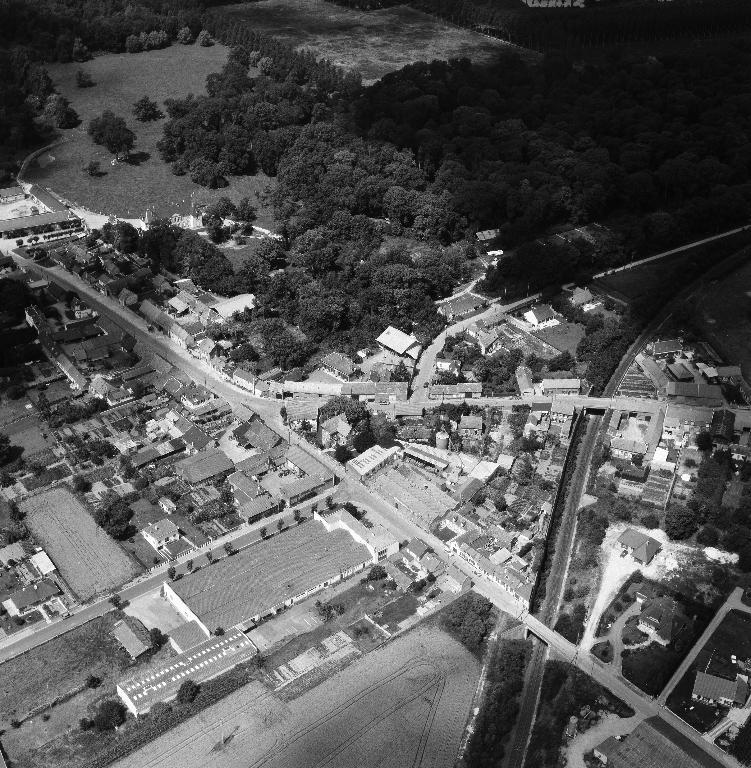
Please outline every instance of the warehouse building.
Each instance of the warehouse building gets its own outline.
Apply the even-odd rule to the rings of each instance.
[[[339,529],[328,532],[320,522],[313,521],[302,526],[297,526],[241,551],[211,566],[189,574],[177,581],[164,583],[164,595],[186,621],[196,621],[208,634],[218,627],[227,628],[239,626],[246,629],[317,592],[361,570],[375,560],[367,547],[357,542],[349,532]]]

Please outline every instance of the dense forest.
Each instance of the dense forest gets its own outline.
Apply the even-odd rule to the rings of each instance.
[[[657,40],[704,39],[751,28],[751,7],[743,0],[725,0],[718,2],[707,0],[689,0],[664,3],[633,1],[587,2],[587,8],[529,8],[518,0],[414,0],[410,4],[414,7],[452,22],[534,50],[545,51],[617,46],[643,42],[652,43]],[[366,5],[373,0],[354,0],[355,5],[361,2]],[[340,0],[343,5],[350,5],[352,0]]]
[[[751,88],[744,73],[751,68],[751,55],[740,46],[723,48],[697,62],[689,55],[664,59],[616,59],[600,66],[575,65],[563,55],[549,55],[541,65],[532,65],[513,55],[503,55],[494,66],[477,66],[466,60],[415,64],[387,76],[369,88],[268,40],[240,24],[226,29],[219,24],[211,29],[236,46],[222,72],[208,78],[208,95],[171,101],[160,150],[176,173],[189,173],[219,187],[226,176],[261,169],[278,180],[273,199],[284,241],[263,248],[244,264],[236,284],[259,295],[261,312],[300,327],[315,343],[324,339],[354,349],[369,342],[388,323],[430,338],[441,325],[432,303],[463,277],[476,252],[467,242],[477,228],[499,227],[501,245],[515,251],[489,272],[481,287],[492,295],[503,289],[509,298],[579,277],[747,221],[751,202],[751,153],[748,128]],[[589,328],[578,359],[591,363],[591,382],[600,389],[644,320],[670,289],[652,285],[636,314],[602,328]],[[550,239],[549,232],[598,223],[595,241]]]
[[[719,48],[699,59],[687,54],[666,59],[616,60],[599,66],[575,65],[563,55],[548,55],[541,66],[526,64],[516,56],[504,56],[495,66],[479,67],[465,61],[418,63],[391,74],[366,90],[353,106],[357,127],[371,139],[388,141],[412,152],[435,194],[449,193],[453,209],[477,228],[500,227],[504,247],[529,244],[551,229],[594,222],[609,224],[613,234],[583,252],[568,245],[529,245],[504,267],[519,282],[557,281],[561,276],[601,268],[708,233],[713,233],[747,220],[751,198],[751,147],[748,128],[751,111],[751,53],[740,44]]]

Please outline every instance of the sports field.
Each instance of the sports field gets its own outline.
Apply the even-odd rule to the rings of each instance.
[[[420,628],[361,658],[334,677],[285,704],[259,683],[252,683],[115,765],[119,768],[201,768],[209,764],[218,768],[348,768],[401,768],[405,766],[443,768],[453,767],[479,673],[479,663],[465,648],[438,629]]]
[[[166,118],[144,123],[135,120],[132,113],[133,103],[146,94],[162,107],[165,99],[205,93],[205,81],[208,74],[219,71],[226,61],[228,49],[220,44],[209,47],[173,45],[165,49],[135,54],[105,54],[84,63],[48,64],[49,73],[58,89],[69,100],[81,119],[79,127],[60,131],[63,142],[44,152],[27,170],[26,179],[47,186],[65,199],[94,211],[129,218],[143,218],[148,207],[157,217],[189,212],[191,192],[199,203],[225,194],[236,200],[245,195],[255,201],[271,182],[266,176],[230,178],[230,187],[219,190],[208,190],[193,183],[187,175],[176,177],[162,160],[156,148]],[[137,137],[131,161],[111,165],[112,156],[104,148],[93,143],[86,131],[89,121],[102,113],[107,108],[123,118]],[[94,87],[79,89],[74,82],[79,68],[90,74],[95,83]],[[99,161],[102,175],[92,178],[81,169],[93,160]],[[258,205],[258,226],[273,228],[273,222],[262,206]]]
[[[309,50],[319,59],[324,58],[337,65],[360,72],[365,84],[376,81],[386,74],[418,61],[444,60],[454,57],[466,57],[479,62],[487,61],[509,44],[473,32],[448,25],[439,19],[406,6],[363,12],[327,3],[322,0],[259,0],[261,1],[221,7],[227,15],[250,21],[253,26],[298,48]]]
[[[98,526],[85,508],[69,490],[61,487],[24,499],[19,506],[27,515],[26,521],[33,534],[50,556],[67,583],[81,600],[109,591],[125,583],[139,571],[138,567],[110,537]]]

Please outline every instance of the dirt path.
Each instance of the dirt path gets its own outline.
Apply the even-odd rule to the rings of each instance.
[[[620,736],[631,732],[643,718],[637,715],[629,718],[620,718],[610,713],[596,725],[585,732],[577,735],[562,751],[568,768],[587,768],[583,756],[610,736]]]

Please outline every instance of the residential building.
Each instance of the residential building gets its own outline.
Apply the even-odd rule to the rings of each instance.
[[[157,522],[149,524],[142,532],[143,538],[157,550],[161,550],[168,543],[179,539],[179,530],[175,523],[166,518]]]
[[[680,625],[682,614],[678,605],[674,599],[668,596],[653,598],[644,606],[638,618],[637,628],[662,645],[667,646],[672,640],[675,633],[681,629]]]
[[[647,347],[647,349],[655,359],[660,360],[672,356],[681,354],[683,350],[683,343],[681,339],[670,339],[668,340],[656,341]]]
[[[649,565],[661,548],[660,542],[653,538],[632,528],[627,528],[617,540],[618,545],[638,562],[644,565]]]
[[[127,288],[123,288],[118,295],[118,301],[122,306],[127,307],[131,307],[138,303],[138,296],[134,292]]]
[[[321,367],[338,378],[348,382],[355,374],[356,368],[354,361],[345,355],[338,352],[331,352],[324,357],[321,361]]]
[[[667,372],[675,381],[682,382],[694,382],[694,374],[682,363],[676,362],[674,363],[669,363],[666,367]]]
[[[735,706],[742,707],[746,704],[749,693],[748,681],[746,676],[738,674],[734,680],[721,677],[701,671],[697,671],[692,693],[692,700],[731,707]]]
[[[23,614],[29,610],[37,607],[60,593],[60,589],[55,582],[49,579],[45,579],[26,586],[10,594],[2,603],[2,605],[10,616],[18,616]]]
[[[481,414],[467,414],[462,417],[458,426],[459,435],[464,439],[477,439],[482,436],[483,428],[483,418]]]
[[[429,547],[425,542],[418,538],[412,538],[401,551],[405,559],[415,567],[418,567],[423,557],[429,553]]]
[[[536,305],[523,313],[523,318],[536,329],[546,328],[558,324],[558,320],[554,311],[550,305]]]
[[[234,371],[232,378],[232,382],[241,388],[252,391],[257,378],[254,374],[249,371],[239,368]]]
[[[446,373],[458,376],[461,370],[461,361],[451,355],[441,357],[437,357],[435,363],[435,369],[437,373]]]
[[[319,424],[318,431],[318,437],[324,447],[329,447],[333,445],[346,445],[352,430],[352,428],[343,413],[329,419]]]
[[[707,752],[674,728],[659,716],[653,716],[638,724],[633,732],[619,740],[611,736],[594,748],[594,755],[602,764],[615,768],[722,768],[723,764],[711,756]]]
[[[7,205],[24,199],[26,195],[23,189],[20,185],[16,184],[1,188],[0,189],[0,204]]]

